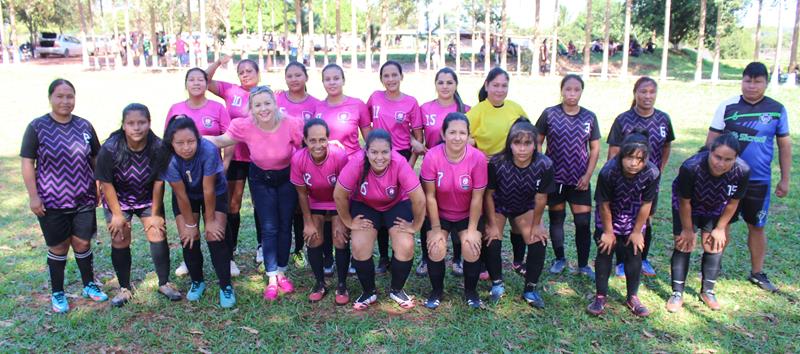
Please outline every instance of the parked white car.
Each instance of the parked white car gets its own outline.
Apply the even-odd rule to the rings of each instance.
[[[76,56],[80,56],[82,51],[82,45],[79,39],[73,36],[53,33],[51,32],[40,32],[39,42],[34,51],[35,57],[45,57],[51,55],[58,55],[63,57]]]

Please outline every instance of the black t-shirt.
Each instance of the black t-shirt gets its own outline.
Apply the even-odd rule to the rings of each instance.
[[[97,158],[95,174],[95,178],[102,182],[110,183],[114,186],[122,210],[129,210],[150,207],[152,203],[153,184],[156,172],[152,162],[153,158],[148,154],[147,149],[137,152],[130,152],[127,161],[116,162],[116,157],[119,153],[116,148],[118,136],[106,141],[101,148]],[[160,145],[160,138],[156,141],[150,143]],[[103,206],[107,207],[106,199]]]
[[[537,193],[549,193],[554,190],[553,173],[553,162],[546,156],[537,152],[532,162],[526,168],[519,168],[510,160],[502,159],[498,156],[492,159],[488,166],[488,189],[494,190],[493,195],[496,211],[502,213],[522,213],[535,208],[535,197]]]
[[[692,216],[716,217],[720,216],[731,199],[740,199],[744,197],[749,181],[750,170],[745,161],[738,157],[731,170],[721,176],[715,177],[711,175],[708,164],[709,151],[703,151],[689,158],[681,166],[679,172],[672,185],[672,200],[673,208],[677,210],[679,206],[679,198],[691,199]]]
[[[659,170],[652,162],[647,161],[647,166],[637,174],[629,178],[624,175],[618,159],[618,155],[607,162],[601,170],[598,177],[595,198],[597,204],[596,211],[596,228],[603,230],[603,225],[600,213],[600,203],[609,202],[612,218],[613,230],[616,235],[629,235],[633,230],[636,218],[642,205],[646,202],[652,202],[656,197],[660,177]]]

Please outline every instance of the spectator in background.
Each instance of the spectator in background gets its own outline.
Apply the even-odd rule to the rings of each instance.
[[[177,37],[175,42],[176,54],[178,56],[180,65],[184,67],[189,65],[188,44],[183,38]]]
[[[567,48],[568,52],[567,56],[568,58],[572,58],[576,57],[577,53],[577,49],[572,40],[571,39],[568,43],[568,47]]]
[[[652,41],[652,39],[651,39],[646,43],[644,52],[648,54],[653,54],[655,49],[655,45]]]
[[[547,39],[544,39],[539,49],[539,69],[541,73],[543,73],[547,72],[547,63],[549,55],[547,54],[549,53],[547,43]]]

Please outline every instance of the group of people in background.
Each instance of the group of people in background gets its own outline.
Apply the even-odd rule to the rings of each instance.
[[[171,106],[161,139],[154,133],[149,108],[134,102],[123,108],[120,127],[101,144],[90,122],[72,113],[77,90],[68,80],[57,79],[47,88],[52,111],[32,121],[24,134],[21,153],[24,182],[47,245],[53,312],[66,312],[70,308],[64,292],[64,269],[69,248],[73,249],[84,286],[82,295],[99,302],[109,299],[94,279],[90,241],[96,234],[95,206],[102,204],[111,243],[111,259],[120,287],[111,303],[119,307],[132,300],[131,267],[132,217],[141,219],[158,280],[158,292],[171,300],[199,301],[206,289],[200,238],[205,238],[219,285],[220,307],[236,306],[232,277],[240,272],[232,257],[237,253],[244,187],[249,187],[256,227],[257,261],[264,263],[266,277],[263,298],[269,302],[297,290],[287,271],[291,258],[307,260],[315,280],[307,300],[321,302],[329,292],[326,276],[336,272],[333,303],[364,310],[377,301],[376,274],[391,273],[389,297],[405,310],[418,303],[403,289],[413,267],[417,233],[422,254],[415,272],[430,277],[430,292],[421,303],[434,310],[443,300],[449,238],[453,249],[452,273],[463,276],[463,300],[471,308],[484,306],[477,286],[481,279],[490,280],[488,299],[496,303],[506,294],[501,252],[507,222],[512,253],[511,269],[524,277],[522,299],[535,308],[546,307],[539,284],[545,265],[547,244],[555,254],[548,271],[557,275],[567,268],[565,237],[566,206],[571,207],[578,274],[596,282],[596,294],[586,310],[596,316],[605,312],[610,274],[626,277],[626,306],[638,317],[651,312],[637,297],[640,276],[657,274],[648,257],[654,237],[653,222],[661,181],[675,136],[669,116],[655,107],[658,84],[646,76],[634,83],[632,104],[614,120],[607,138],[608,157],[600,167],[592,194],[592,178],[599,162],[601,130],[594,113],[579,104],[585,83],[578,75],[567,75],[560,82],[561,101],[532,120],[520,105],[508,98],[510,75],[498,67],[488,73],[473,107],[464,103],[458,91],[458,75],[450,68],[441,68],[434,77],[437,98],[423,104],[402,89],[403,67],[389,60],[378,71],[384,89],[375,91],[366,102],[344,94],[345,72],[338,64],[328,64],[321,72],[326,97],[318,99],[306,92],[307,72],[302,64],[294,61],[285,67],[286,90],[276,92],[259,84],[259,65],[246,59],[237,63],[238,84],[213,79],[217,68],[231,59],[227,56],[204,69],[192,68],[184,76],[188,98]],[[775,192],[779,198],[788,195],[791,157],[787,112],[781,104],[765,95],[769,72],[762,63],[750,63],[743,72],[742,94],[722,103],[712,119],[706,143],[682,164],[672,186],[674,251],[671,260],[672,293],[665,308],[680,311],[690,259],[699,231],[703,253],[700,299],[713,310],[721,308],[714,292],[724,248],[730,242],[729,225],[740,217],[747,223],[752,272],[749,279],[766,290],[778,291],[763,272],[774,141],[778,144],[781,176]],[[172,213],[182,248],[183,262],[175,272],[191,278],[186,294],[170,281],[170,255],[166,232],[165,183],[171,186]],[[346,278],[354,272],[360,284],[360,295],[351,298]],[[594,270],[589,263],[593,240],[597,247]],[[224,105],[205,97],[208,91],[226,101]],[[378,264],[373,260],[377,242]],[[542,218],[547,209],[549,225]]]

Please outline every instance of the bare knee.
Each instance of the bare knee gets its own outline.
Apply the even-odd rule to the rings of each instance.
[[[445,258],[446,252],[446,241],[438,234],[433,232],[429,232],[427,241],[428,253],[428,257],[431,261],[436,262],[440,262]]]
[[[395,231],[397,229],[393,228],[389,230],[392,243],[393,257],[399,261],[408,261],[412,259],[414,250],[414,244],[413,235],[411,234]]]
[[[82,239],[76,236],[72,236],[71,239],[71,243],[73,251],[80,253],[86,252],[86,251],[90,249],[90,242],[91,241]]]
[[[372,255],[372,251],[374,247],[374,243],[376,236],[377,232],[373,230],[374,231],[368,232],[361,231],[353,232],[351,242],[352,255],[355,260],[362,261],[368,260]]]

